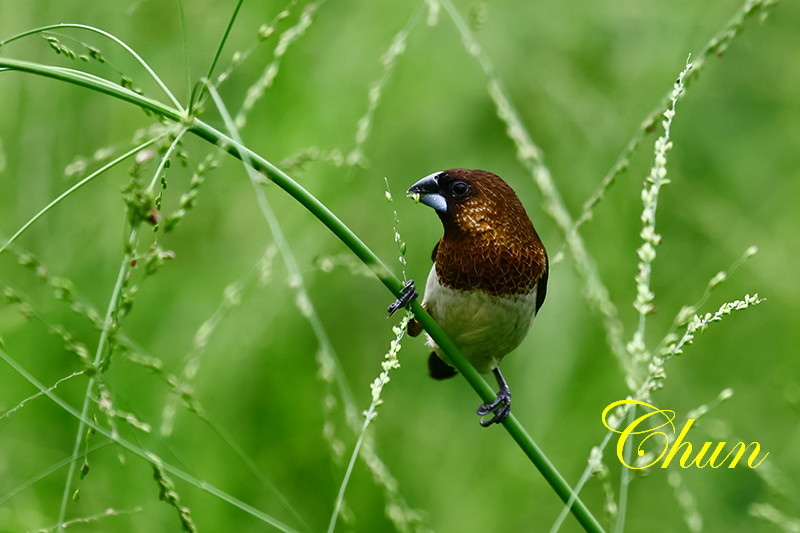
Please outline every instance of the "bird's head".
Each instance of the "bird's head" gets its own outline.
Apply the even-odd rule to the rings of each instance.
[[[487,171],[467,169],[451,169],[431,174],[423,178],[410,187],[407,192],[408,196],[434,209],[442,221],[446,233],[453,237],[460,234],[490,233],[510,231],[516,233],[535,233],[527,213],[512,188],[498,176]]]
[[[547,254],[522,204],[511,187],[497,175],[486,171],[465,169],[451,169],[428,175],[407,189],[409,196],[434,209],[444,225],[444,235],[434,249],[433,255],[439,282],[448,287],[464,290],[478,289],[491,294],[512,294],[531,293],[543,279],[542,287],[546,286],[547,268]],[[544,287],[537,297],[537,308],[541,305],[545,292]]]

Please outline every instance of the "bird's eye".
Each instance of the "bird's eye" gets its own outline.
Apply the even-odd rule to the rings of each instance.
[[[470,185],[464,181],[459,180],[452,183],[451,188],[452,195],[456,198],[463,198],[469,194],[471,190]]]

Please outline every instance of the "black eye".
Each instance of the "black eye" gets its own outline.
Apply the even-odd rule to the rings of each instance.
[[[452,183],[451,188],[451,192],[454,198],[460,199],[465,197],[470,193],[471,189],[470,185],[466,182],[461,180],[457,180]]]

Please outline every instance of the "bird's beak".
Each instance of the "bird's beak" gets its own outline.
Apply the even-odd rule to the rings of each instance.
[[[447,211],[447,202],[441,192],[438,181],[439,171],[423,178],[410,187],[407,192],[408,196],[421,203],[443,213]]]

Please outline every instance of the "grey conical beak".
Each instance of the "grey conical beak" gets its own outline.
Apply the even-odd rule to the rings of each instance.
[[[423,178],[410,187],[407,192],[407,195],[416,201],[433,208],[438,211],[443,212],[447,212],[447,203],[445,198],[441,192],[438,181],[438,177],[442,172],[436,172]]]

